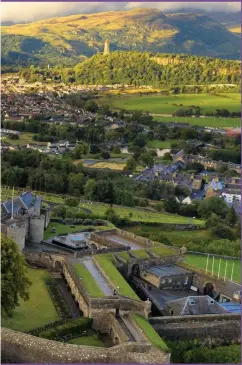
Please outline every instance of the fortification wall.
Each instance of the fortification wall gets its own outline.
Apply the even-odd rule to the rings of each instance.
[[[165,353],[153,347],[148,350],[142,344],[134,343],[128,343],[108,348],[102,348],[86,346],[75,345],[58,342],[44,339],[8,329],[2,327],[1,334],[2,363],[52,363],[57,364],[76,363],[97,363],[102,364],[117,363],[140,363],[167,364],[170,360],[170,353]]]
[[[180,316],[158,317],[151,318],[150,322],[159,335],[167,340],[178,341],[187,341],[195,339],[205,344],[212,344],[219,345],[236,343],[240,343],[241,337],[240,323],[241,317],[237,314],[220,314],[216,315],[192,315]]]

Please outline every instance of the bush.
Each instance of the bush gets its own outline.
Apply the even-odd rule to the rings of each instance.
[[[79,202],[79,200],[72,197],[68,198],[65,199],[65,203],[66,205],[75,207],[78,206]]]
[[[71,314],[61,294],[58,289],[54,280],[49,278],[44,280],[47,287],[47,289],[52,300],[58,313],[61,317],[67,318],[71,318]]]
[[[39,334],[40,337],[54,340],[57,339],[65,339],[68,335],[69,339],[70,337],[81,336],[82,333],[91,329],[93,320],[94,319],[83,317],[72,320],[65,323],[44,331],[41,331]]]
[[[233,231],[229,226],[223,224],[219,224],[213,228],[212,231],[213,234],[221,238],[232,240],[235,238],[235,235]]]

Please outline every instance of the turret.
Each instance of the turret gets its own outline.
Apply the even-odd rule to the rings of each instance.
[[[104,50],[103,54],[105,55],[110,53],[110,47],[109,49],[110,41],[108,40],[106,40],[104,46]]]

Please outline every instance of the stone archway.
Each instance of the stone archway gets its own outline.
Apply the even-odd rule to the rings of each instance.
[[[215,289],[215,285],[213,283],[209,282],[205,282],[203,290],[203,294],[206,295],[211,296],[209,297],[215,298],[217,294]]]
[[[93,243],[92,242],[91,247],[93,250],[97,250],[99,248]]]
[[[63,266],[61,262],[59,261],[55,261],[54,267],[56,271],[61,272],[63,272]]]
[[[140,277],[140,268],[138,264],[134,264],[131,269],[131,273],[133,276]]]

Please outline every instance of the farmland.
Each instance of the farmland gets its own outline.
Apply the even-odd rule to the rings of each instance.
[[[181,108],[188,108],[192,106],[199,106],[201,109],[201,114],[204,115],[208,112],[214,112],[218,109],[226,109],[232,112],[240,112],[240,93],[222,94],[203,94],[191,94],[169,95],[170,96],[156,94],[145,96],[131,96],[111,98],[108,99],[110,107],[118,109],[137,110],[157,114],[173,114],[177,110]]]

